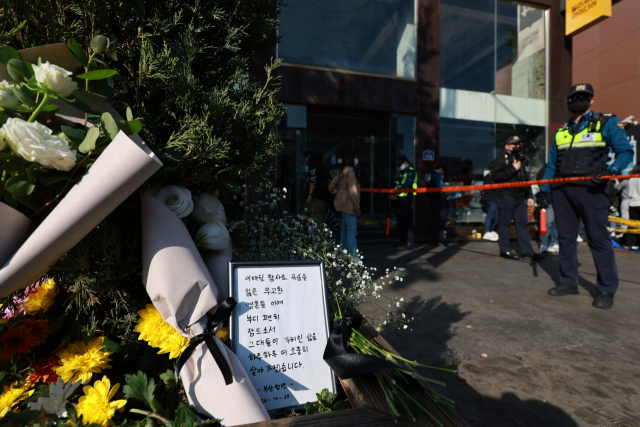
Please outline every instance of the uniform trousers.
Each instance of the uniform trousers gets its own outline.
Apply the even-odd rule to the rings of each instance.
[[[409,194],[404,197],[399,197],[396,199],[398,226],[401,243],[411,245],[415,243],[415,235],[413,217],[413,200],[415,196]]]
[[[510,251],[509,242],[509,231],[512,219],[515,223],[517,236],[521,254],[534,253],[529,236],[527,214],[527,199],[517,199],[507,195],[503,195],[496,198],[496,203],[499,210],[499,224],[498,229],[500,253],[506,253]]]
[[[566,183],[552,185],[550,194],[554,208],[560,248],[559,255],[559,282],[564,285],[577,286],[579,282],[577,248],[578,244],[576,240],[579,232],[580,219],[582,219],[597,272],[596,286],[598,291],[602,292],[615,293],[618,287],[618,274],[614,250],[607,227],[609,208],[610,203],[604,191],[604,186],[597,186],[589,181],[575,183]]]

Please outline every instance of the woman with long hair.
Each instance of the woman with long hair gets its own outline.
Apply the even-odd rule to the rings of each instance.
[[[357,232],[356,217],[360,211],[360,186],[355,169],[356,159],[354,150],[349,150],[343,158],[342,166],[338,174],[332,181],[329,188],[331,193],[336,195],[334,203],[335,209],[342,213],[342,221],[341,244],[342,248],[347,250],[350,255],[356,255],[357,244],[356,241]]]
[[[630,178],[628,184],[628,191],[629,199],[628,197],[629,211],[629,219],[632,220],[640,221],[640,178]],[[624,245],[626,248],[637,249],[640,247],[640,234],[635,234],[627,233],[624,240]],[[640,174],[640,164],[636,164],[634,168],[629,173],[633,175]]]

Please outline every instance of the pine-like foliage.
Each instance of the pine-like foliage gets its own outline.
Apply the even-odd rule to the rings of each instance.
[[[271,50],[277,43],[278,16],[283,0],[161,0],[7,0],[0,8],[0,45],[7,44],[19,49],[45,44],[63,42],[71,36],[86,47],[94,35],[101,34],[109,38],[119,60],[109,61],[108,66],[118,71],[112,103],[122,114],[127,106],[144,121],[142,137],[165,165],[149,181],[146,187],[157,188],[170,184],[188,187],[193,191],[236,190],[247,177],[265,177],[267,161],[279,150],[280,142],[274,131],[285,109],[276,99],[278,86],[272,72],[277,65],[272,62],[261,64],[255,58]],[[53,267],[49,274],[62,286],[68,303],[59,321],[74,321],[79,335],[106,329],[124,337],[130,330],[135,311],[148,299],[141,281],[139,196],[135,194]]]

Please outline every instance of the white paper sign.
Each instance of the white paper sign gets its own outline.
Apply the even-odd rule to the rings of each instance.
[[[267,410],[272,410],[299,405],[316,400],[316,394],[325,388],[335,393],[334,374],[322,358],[329,334],[329,318],[323,264],[319,261],[284,261],[259,263],[230,263],[230,294],[238,303],[231,321],[231,331],[232,347],[246,371]]]

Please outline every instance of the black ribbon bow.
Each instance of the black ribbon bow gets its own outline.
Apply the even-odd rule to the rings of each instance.
[[[221,371],[227,385],[233,383],[233,376],[232,371],[223,354],[216,344],[214,338],[215,334],[214,329],[221,323],[229,317],[237,304],[233,297],[229,297],[219,305],[218,309],[209,321],[203,333],[191,339],[190,343],[178,359],[175,369],[176,392],[180,391],[178,379],[182,368],[194,351],[197,346],[204,341]]]
[[[360,314],[348,314],[338,321],[334,323],[334,327],[331,332],[322,358],[336,374],[341,379],[347,379],[368,373],[377,370],[397,367],[395,365],[381,358],[371,355],[356,353],[347,353],[346,347],[350,337],[352,328],[357,330],[360,326],[363,318]]]

